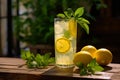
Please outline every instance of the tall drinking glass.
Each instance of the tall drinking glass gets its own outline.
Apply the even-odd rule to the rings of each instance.
[[[77,24],[75,20],[74,19],[66,20],[68,19],[55,18],[54,21],[54,28],[55,32],[54,30],[55,34],[54,32],[55,36],[55,54],[56,66],[63,68],[69,68],[74,66],[73,61],[73,57],[75,52],[76,54],[76,45],[77,29]]]

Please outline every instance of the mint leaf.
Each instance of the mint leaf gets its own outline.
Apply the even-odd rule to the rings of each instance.
[[[26,54],[24,50],[21,50],[21,58],[25,60],[26,58]]]
[[[84,22],[88,24],[90,24],[90,22],[86,19],[81,17],[76,20],[83,22],[84,24]]]
[[[83,23],[80,21],[77,22],[81,25],[81,27],[87,32],[85,33],[89,34],[89,28],[88,24],[84,23]]]
[[[81,17],[83,15],[84,11],[84,7],[81,7],[76,10],[74,15],[76,16],[74,17]]]
[[[43,60],[45,60],[44,57],[39,54],[37,54],[35,58],[36,63],[37,61],[38,66],[36,67],[40,68],[42,65],[42,67],[47,65],[45,65],[46,63],[44,62],[47,62]]]
[[[96,61],[96,59],[94,59],[86,66],[81,63],[79,63],[75,64],[79,67],[80,71],[80,75],[85,75],[94,74],[94,73],[99,71],[99,72],[104,70],[105,69],[101,67]]]
[[[89,33],[89,28],[88,24],[84,23],[83,22],[83,26],[82,26],[86,32],[88,35]]]
[[[105,69],[100,66],[95,66],[93,67],[94,71],[98,72],[96,71],[103,71]]]
[[[29,52],[31,51],[28,51],[22,50],[21,54],[21,58],[25,60],[31,59],[35,56]]]
[[[30,68],[36,68],[37,66],[37,62],[35,61],[27,61],[27,67]]]
[[[39,64],[41,64],[42,58],[43,57],[39,54],[37,54],[35,58],[35,61]]]
[[[30,51],[26,51],[25,55],[27,60],[28,59],[31,57]]]
[[[80,68],[80,69],[84,68],[84,64],[80,62],[76,63],[76,66]]]
[[[84,75],[88,75],[87,69],[88,68],[84,67],[80,70],[80,75],[83,76]]]
[[[86,19],[81,16],[84,14],[84,7],[80,7],[76,9],[75,12],[70,8],[69,7],[66,11],[65,10],[63,14],[61,13],[56,16],[66,19],[70,19],[69,20],[73,18],[78,21],[76,22],[79,23],[84,30],[85,30],[88,35],[89,33],[89,28],[88,24],[90,24],[90,22]]]
[[[65,16],[69,19],[72,17],[73,17],[74,12],[73,11],[71,8],[69,8],[65,11],[64,12]]]
[[[96,59],[92,59],[94,60],[90,60],[92,61],[87,65],[88,67],[91,66],[92,67],[100,65],[96,62]]]
[[[101,67],[96,61],[96,59],[93,59],[87,66],[90,70],[91,68],[91,70],[93,73],[97,71],[103,71],[105,69]]]
[[[35,54],[34,54],[29,51],[22,51],[21,56],[22,59],[26,60],[27,67],[30,68],[44,68],[44,67],[49,65],[50,63],[54,63],[55,59],[52,57],[50,57],[51,53],[46,53],[43,55],[38,54],[40,53],[36,54],[36,57],[35,55]]]
[[[65,15],[61,13],[59,13],[58,15],[57,13],[57,17],[64,18],[65,18]]]
[[[50,63],[54,63],[55,62],[55,58],[52,58],[52,57],[47,61]]]
[[[64,37],[68,39],[71,37],[70,33],[67,29],[65,32],[64,30]]]

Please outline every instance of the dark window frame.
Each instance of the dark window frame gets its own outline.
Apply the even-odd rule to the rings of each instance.
[[[12,4],[12,0],[6,0],[7,4],[6,2],[7,5],[6,9],[7,7],[7,15],[5,16],[1,16],[1,12],[0,15],[0,25],[2,20],[2,19],[6,19],[7,21],[7,27],[6,25],[7,29],[7,55],[5,56],[10,57],[19,57],[20,55],[20,47],[19,40],[15,39],[14,41],[13,37],[14,39],[13,29],[14,25],[13,24],[13,17],[14,15],[12,13],[12,8],[13,10],[12,6],[13,2]],[[16,4],[18,5],[16,12],[16,16],[19,16],[19,0],[16,0]],[[2,46],[0,45],[0,56],[2,56]],[[0,43],[1,45],[1,37],[2,37],[0,32]],[[0,12],[1,10],[1,3],[0,5]],[[1,24],[0,26],[0,30],[1,32]],[[1,2],[1,0],[0,0],[0,4]]]

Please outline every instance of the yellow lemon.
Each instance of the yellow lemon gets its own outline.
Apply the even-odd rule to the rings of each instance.
[[[88,46],[84,46],[81,50],[82,51],[89,51],[87,52],[91,53],[91,54],[94,59],[94,55],[95,51],[97,51],[96,47],[95,47],[91,45],[86,45]]]
[[[70,41],[68,39],[64,38],[60,38],[58,39],[57,39],[55,44],[57,44],[55,46],[57,51],[61,53],[63,53],[67,52],[70,48]]]
[[[68,23],[70,35],[71,34],[75,39],[77,35],[77,23],[75,19],[73,18],[71,19],[70,19]]]
[[[90,53],[86,51],[81,51],[76,53],[75,53],[73,61],[75,65],[78,65],[76,64],[80,62],[86,66],[89,62],[90,63],[91,60],[93,59]]]
[[[95,55],[96,61],[99,63],[97,64],[103,65],[105,65],[103,66],[107,65],[112,62],[112,54],[110,50],[103,48],[98,49],[95,53]]]

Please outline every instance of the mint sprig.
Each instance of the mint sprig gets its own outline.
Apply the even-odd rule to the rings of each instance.
[[[81,63],[77,63],[77,67],[78,66],[80,70],[80,74],[81,76],[86,75],[96,74],[94,73],[96,72],[100,72],[104,70],[104,68],[99,65],[96,61],[96,59],[94,59],[88,64],[86,65],[88,66],[86,66]]]
[[[84,7],[80,7],[74,11],[70,8],[69,8],[65,11],[62,13],[60,13],[56,16],[64,19],[69,19],[74,18],[81,27],[85,30],[88,35],[89,33],[89,25],[87,25],[91,23],[88,21],[88,20],[83,17],[82,17],[84,13]]]
[[[65,30],[64,33],[64,37],[68,39],[71,37],[69,36],[71,36],[69,31]]]
[[[43,68],[47,66],[51,63],[55,63],[53,62],[55,61],[53,57],[50,57],[51,53],[45,53],[44,55],[40,55],[39,53],[35,55],[36,54],[34,54],[29,51],[25,51],[23,50],[21,54],[21,58],[25,60],[26,60],[26,64],[28,68]]]

